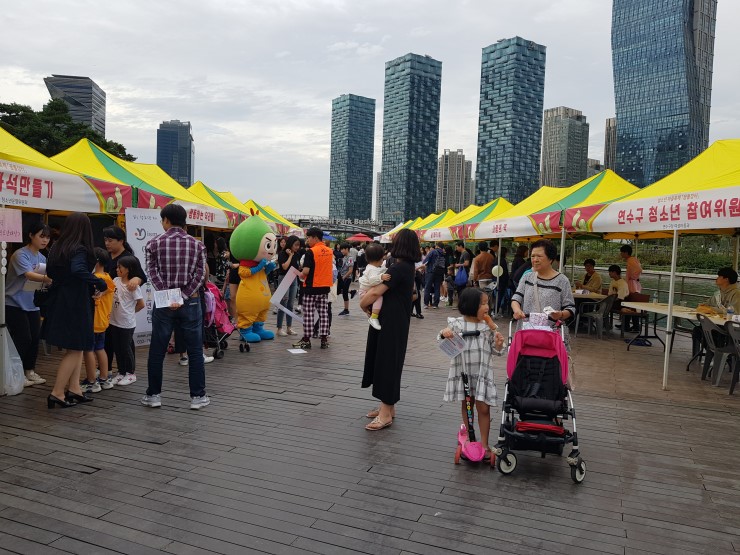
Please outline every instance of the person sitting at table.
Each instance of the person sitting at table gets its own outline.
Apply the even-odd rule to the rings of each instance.
[[[576,288],[581,289],[585,289],[594,293],[600,293],[602,288],[602,278],[595,270],[595,260],[590,258],[583,261],[585,272],[583,279],[575,281]]]
[[[608,295],[616,294],[617,298],[613,306],[616,308],[620,307],[618,303],[625,299],[629,293],[627,282],[621,276],[621,267],[615,264],[609,267],[608,270],[609,275],[612,280],[609,286]]]
[[[721,314],[725,314],[729,306],[733,307],[735,314],[740,314],[740,289],[737,284],[738,274],[735,270],[729,267],[718,269],[716,283],[718,290],[715,294],[708,298],[705,303],[700,303],[697,307],[697,312],[706,312],[711,310]],[[700,326],[696,326],[692,331],[692,355],[696,355],[699,351],[703,338],[703,333]]]

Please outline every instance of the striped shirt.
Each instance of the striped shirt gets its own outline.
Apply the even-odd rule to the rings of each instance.
[[[537,304],[534,298],[534,280],[536,279],[540,298],[540,310],[550,306],[556,311],[569,310],[572,315],[576,314],[575,304],[568,278],[559,273],[551,279],[535,278],[535,272],[530,272],[521,277],[517,290],[512,296],[512,301],[516,301],[521,305],[522,311],[528,314],[537,311]]]
[[[161,235],[149,241],[145,247],[147,272],[155,289],[162,290],[180,288],[185,299],[194,295],[204,283],[205,279],[206,257],[206,250],[204,244],[191,236],[182,228],[173,226]]]

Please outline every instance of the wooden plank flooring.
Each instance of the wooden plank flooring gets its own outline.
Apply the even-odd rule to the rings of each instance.
[[[579,437],[589,472],[583,485],[573,485],[565,459],[521,453],[515,474],[506,477],[484,465],[452,464],[460,408],[441,402],[447,371],[446,359],[436,348],[435,336],[455,310],[425,311],[425,320],[414,320],[396,420],[391,428],[373,434],[364,430],[366,412],[375,405],[368,392],[359,388],[367,325],[354,304],[350,318],[335,317],[330,349],[292,356],[286,349],[294,338],[281,338],[252,347],[252,353],[239,353],[233,340],[224,359],[206,366],[211,405],[200,411],[189,411],[187,373],[174,356],[167,356],[162,409],[147,409],[138,403],[146,387],[146,349],[137,352],[139,380],[135,384],[95,394],[95,403],[66,410],[46,410],[49,384],[26,389],[23,395],[0,399],[0,553],[153,554],[288,554],[597,553],[626,554],[737,553],[740,549],[740,395],[728,396],[729,375],[719,389],[699,380],[700,370],[684,371],[690,345],[685,337],[677,338],[668,391],[661,391],[662,351],[657,347],[626,347],[616,332],[601,341],[583,336],[573,340]],[[38,372],[52,382],[59,352],[40,357]],[[503,395],[504,371],[500,359],[495,379]],[[495,442],[498,416],[494,410],[491,437]]]

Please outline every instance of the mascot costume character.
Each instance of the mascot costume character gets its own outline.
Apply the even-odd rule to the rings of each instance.
[[[269,227],[254,211],[251,216],[237,227],[232,234],[230,241],[231,254],[241,263],[238,270],[240,281],[236,297],[237,323],[241,337],[248,342],[253,343],[274,338],[274,332],[263,329],[270,303],[271,293],[266,276],[276,268],[276,264],[270,261],[276,251],[276,236]]]

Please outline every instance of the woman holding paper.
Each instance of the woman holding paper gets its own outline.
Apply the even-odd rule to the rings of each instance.
[[[47,274],[54,280],[49,292],[48,306],[42,336],[48,343],[67,350],[58,367],[54,386],[47,400],[48,409],[57,406],[65,408],[93,400],[81,391],[79,376],[83,352],[93,350],[93,318],[94,308],[93,293],[107,290],[107,284],[92,273],[96,261],[91,224],[87,214],[74,213],[67,217],[60,235],[52,248],[47,267]]]
[[[51,233],[50,228],[38,219],[29,225],[25,235],[25,245],[14,253],[10,260],[6,281],[5,301],[6,307],[6,319],[8,330],[22,361],[25,375],[25,387],[44,383],[47,381],[35,372],[40,332],[40,309],[33,304],[34,290],[51,284],[51,279],[45,274],[46,259],[40,251],[46,248],[49,242]]]
[[[298,272],[298,260],[297,253],[300,248],[300,239],[295,236],[291,236],[286,239],[284,248],[279,252],[277,261],[278,265],[278,288],[286,276],[292,266]],[[282,310],[278,310],[277,321],[277,335],[282,336],[295,335],[298,333],[292,330],[292,316],[285,314]],[[298,281],[294,280],[291,284],[286,294],[282,299],[280,304],[292,312],[298,289]],[[282,327],[284,317],[286,321],[286,332]]]

